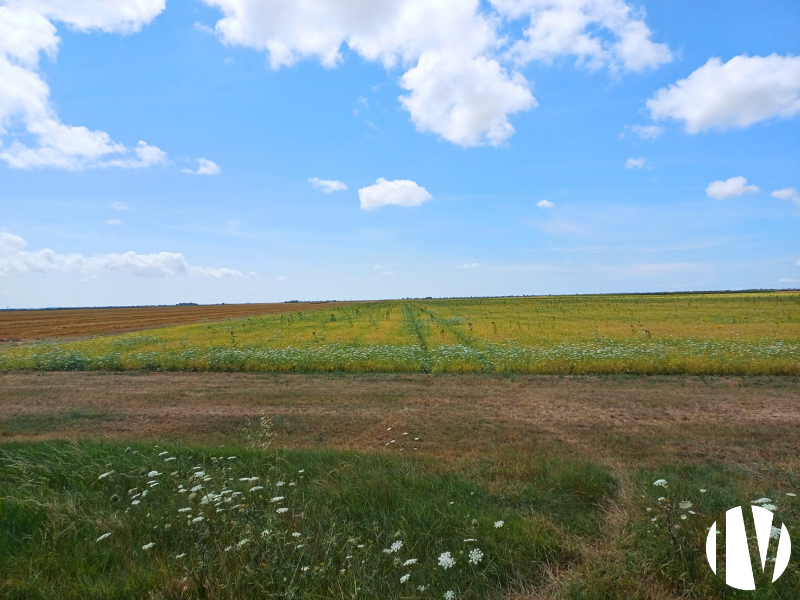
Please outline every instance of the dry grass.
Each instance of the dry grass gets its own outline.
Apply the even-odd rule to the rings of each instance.
[[[587,456],[611,466],[699,463],[712,461],[797,468],[800,433],[800,380],[796,378],[586,377],[523,377],[427,375],[360,376],[304,375],[200,374],[9,373],[0,375],[0,440],[94,437],[108,439],[171,439],[208,442],[227,441],[246,435],[243,429],[250,418],[254,423],[261,411],[274,420],[277,444],[295,448],[331,447],[340,449],[429,454],[449,461],[466,462],[517,453],[535,454],[552,448]]]

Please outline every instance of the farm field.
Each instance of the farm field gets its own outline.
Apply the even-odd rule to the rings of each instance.
[[[0,593],[3,598],[445,598],[567,599],[796,598],[800,589],[797,546],[784,576],[770,586],[771,564],[757,580],[760,592],[734,592],[706,567],[704,555],[706,529],[730,507],[769,497],[777,516],[793,532],[800,524],[800,467],[800,379],[793,377],[746,377],[534,376],[397,374],[99,373],[0,373]]]
[[[389,301],[326,306],[318,309],[155,329],[142,332],[62,342],[42,341],[1,345],[0,370],[113,370],[301,372],[386,372],[576,374],[591,373],[758,375],[800,375],[800,292],[759,292],[755,293],[583,296]]]
[[[318,308],[330,303],[314,303],[233,304],[223,305],[193,305],[115,308],[88,308],[32,310],[0,310],[0,342],[8,340],[28,340],[58,338],[76,338],[102,334],[113,334],[181,324],[274,314]]]

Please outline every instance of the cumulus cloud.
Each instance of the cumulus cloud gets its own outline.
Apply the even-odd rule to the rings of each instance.
[[[221,171],[220,167],[212,161],[204,158],[199,158],[198,161],[199,165],[197,171],[186,168],[182,169],[183,173],[210,175],[218,175]]]
[[[800,193],[794,188],[791,187],[778,190],[772,192],[771,195],[774,198],[792,202],[796,204],[800,208]]]
[[[754,185],[747,185],[747,178],[740,176],[735,176],[724,181],[720,180],[714,181],[710,183],[706,190],[707,196],[717,199],[725,199],[758,192],[759,188]]]
[[[740,55],[723,64],[719,58],[712,58],[686,78],[658,91],[646,103],[654,119],[670,118],[683,122],[688,133],[692,134],[711,129],[742,128],[767,119],[778,117],[790,117],[800,112],[800,57],[771,55],[765,57]]]
[[[552,208],[555,204],[545,199],[543,199],[536,203],[536,207],[547,209]]]
[[[378,178],[375,185],[359,188],[358,192],[361,209],[370,211],[383,206],[392,205],[411,207],[419,206],[424,202],[432,199],[432,195],[423,187],[410,180],[398,180],[388,181],[383,178]]]
[[[113,210],[122,211],[126,210],[130,210],[131,208],[124,203],[119,201],[114,201],[110,206]]]
[[[615,70],[642,71],[672,61],[672,56],[667,46],[650,40],[651,33],[644,21],[644,11],[634,9],[623,0],[490,0],[503,16],[509,19],[528,19],[529,23],[523,33],[525,38],[513,43],[509,54],[522,64],[535,60],[549,62],[562,55],[576,56],[578,64],[582,64],[594,69],[605,67]]]
[[[159,148],[141,142],[132,150],[136,158],[126,157],[132,151],[122,144],[113,141],[106,132],[61,123],[49,99],[49,88],[39,73],[38,65],[42,53],[54,60],[60,42],[53,22],[62,22],[79,31],[88,32],[96,30],[125,34],[138,31],[164,9],[165,0],[122,0],[100,3],[89,0],[60,1],[56,0],[6,0],[0,7],[0,97],[0,136],[18,132],[8,129],[21,127],[36,143],[30,147],[17,140],[4,148],[0,137],[0,158],[13,168],[55,167],[70,170],[80,170],[87,167],[104,167],[111,166],[132,168],[163,164],[167,158]],[[105,160],[110,155],[123,155],[113,160]]]
[[[106,221],[106,224],[114,226],[116,225],[120,225],[124,222],[120,219],[110,219]]]
[[[479,267],[479,263],[464,263],[466,264],[458,265],[457,268],[462,269],[471,268],[475,268]]]
[[[625,169],[641,169],[645,166],[646,159],[642,158],[634,159],[636,158],[628,158],[625,164]]]
[[[314,188],[320,189],[325,193],[331,193],[335,191],[340,191],[347,190],[347,186],[343,182],[336,180],[325,180],[314,177],[308,180]]]
[[[106,274],[117,274],[147,277],[160,277],[182,275],[218,278],[239,277],[243,274],[236,269],[202,267],[189,265],[181,253],[163,252],[151,254],[138,254],[132,251],[120,254],[112,253],[86,257],[80,254],[59,254],[48,248],[35,251],[26,251],[27,242],[20,236],[0,231],[0,276],[23,275],[34,273],[73,273],[91,276]]]
[[[381,63],[387,69],[399,66],[405,70],[398,83],[407,93],[398,98],[418,130],[431,132],[451,142],[465,147],[485,144],[500,145],[515,132],[508,117],[537,106],[526,79],[518,70],[533,61],[551,62],[556,56],[569,55],[577,57],[578,62],[596,68],[607,66],[613,70],[640,71],[672,60],[667,46],[652,42],[642,12],[633,10],[624,0],[492,0],[487,6],[476,0],[382,0],[329,0],[325,2],[299,2],[288,0],[203,0],[209,5],[219,8],[224,15],[214,27],[223,44],[244,46],[266,52],[270,66],[276,69],[307,59],[316,59],[329,69],[341,63],[343,45],[367,60]]]

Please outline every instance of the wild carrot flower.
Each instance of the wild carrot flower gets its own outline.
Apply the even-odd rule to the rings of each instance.
[[[276,502],[281,501],[285,499],[286,498],[282,496],[279,496],[271,498],[270,502]]]
[[[157,456],[162,456],[169,453],[168,451],[164,451],[158,454],[160,455]]]
[[[97,538],[96,543],[101,541],[111,536],[111,532],[107,532],[109,533],[106,533]]]
[[[789,492],[785,494],[787,495],[785,496],[796,497],[796,494],[791,492]]]
[[[384,553],[395,553],[400,550],[400,549],[403,545],[403,541],[399,540],[393,543],[390,548],[386,549],[384,549]]]
[[[262,536],[260,537],[265,537],[271,533],[271,530],[267,529],[267,530],[262,531],[260,535]]]
[[[484,555],[480,549],[472,549],[469,554],[469,563],[476,565],[481,561]]]
[[[164,462],[168,462],[176,460],[176,458],[174,457],[169,457],[165,459],[164,458]]]
[[[443,552],[438,558],[438,564],[445,570],[451,567],[455,564],[455,559],[452,557],[450,552]]]
[[[194,493],[195,492],[200,491],[205,486],[201,485],[197,485],[193,487],[192,487],[190,491]]]
[[[284,481],[279,481],[276,483],[276,487],[280,487],[286,484],[285,483]]]
[[[404,574],[400,579],[400,583],[404,583],[410,579],[410,574]]]
[[[301,537],[301,533],[298,532],[294,532],[290,535],[292,535],[292,537]]]
[[[142,546],[143,551],[144,550],[148,550],[154,547],[155,546],[155,542],[151,542],[147,544]]]
[[[191,522],[194,523],[200,522],[204,520],[204,518],[203,516],[200,516],[193,518]]]
[[[131,502],[131,505],[136,505],[140,504],[140,500],[136,499]]]
[[[463,540],[465,541],[463,542],[475,542],[478,540],[474,538],[468,538]]]
[[[494,527],[496,528],[500,528],[503,527],[504,523],[504,521],[503,520],[499,520],[494,523]]]
[[[663,487],[667,488],[668,484],[667,480],[663,479],[658,479],[652,484],[655,486]]]
[[[444,596],[443,596],[445,600],[454,600],[455,596],[455,593],[451,590],[449,590],[445,592]]]
[[[281,514],[288,512],[289,509],[287,508],[278,508],[276,511],[276,513]]]
[[[264,489],[263,486],[255,486],[251,488],[250,488],[249,492],[257,491],[258,490],[262,490]]]
[[[152,470],[154,471],[150,471],[147,475],[148,478],[150,478],[162,475],[163,474],[159,472],[156,470]]]
[[[179,513],[188,512],[192,511],[192,508],[190,507],[187,507],[178,509],[178,510]]]
[[[302,469],[297,472],[301,474],[304,473],[305,470],[303,469]]]
[[[678,505],[681,510],[686,510],[692,508],[693,504],[692,502],[688,501],[682,501]]]
[[[777,510],[777,506],[773,504],[764,504],[761,506],[765,509],[773,512]]]
[[[101,474],[98,478],[98,480],[104,479],[105,478],[113,474],[114,472],[114,470]]]
[[[201,470],[196,472],[191,476],[194,478],[201,478],[205,476],[205,472]]]
[[[413,558],[405,561],[402,566],[408,566],[416,564],[418,561],[418,559],[414,558]]]
[[[184,553],[178,555],[177,554],[175,558],[178,559],[185,557],[187,555]]]

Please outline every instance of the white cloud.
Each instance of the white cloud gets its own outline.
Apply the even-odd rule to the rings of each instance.
[[[204,158],[199,158],[198,161],[199,165],[196,171],[186,168],[182,169],[182,172],[192,174],[216,175],[221,172],[220,167],[212,161]]]
[[[386,272],[382,272],[379,274],[385,276],[389,276],[393,275],[393,273],[392,271],[384,271]]]
[[[375,185],[358,189],[360,205],[363,210],[373,210],[382,206],[393,205],[409,207],[419,206],[424,202],[432,199],[432,195],[423,187],[410,180],[398,180],[388,181],[383,178],[378,178]]]
[[[707,196],[717,199],[725,199],[758,192],[759,188],[754,185],[747,185],[747,179],[741,176],[736,176],[723,181],[719,180],[711,182],[706,190]]]
[[[198,267],[188,264],[181,253],[163,252],[151,254],[138,254],[132,251],[120,254],[112,253],[88,257],[78,254],[59,254],[48,248],[35,251],[24,251],[27,244],[22,237],[5,232],[0,232],[0,276],[25,275],[32,273],[74,273],[90,276],[96,276],[104,274],[116,274],[149,277],[158,277],[182,275],[219,278],[243,276],[240,271],[229,268]]]
[[[131,208],[124,203],[119,201],[114,201],[110,206],[113,210],[122,211],[127,210],[131,210]]]
[[[543,199],[536,203],[536,207],[547,209],[552,208],[555,204],[545,199]]]
[[[124,222],[120,219],[110,219],[106,221],[106,224],[114,226],[116,225],[120,225]]]
[[[641,12],[634,11],[624,0],[493,0],[488,6],[477,0],[383,0],[330,0],[323,2],[280,0],[203,0],[209,5],[219,8],[225,16],[216,23],[216,32],[224,44],[245,46],[267,53],[270,66],[275,69],[307,59],[317,59],[327,68],[335,68],[342,60],[343,44],[367,61],[379,62],[387,69],[399,66],[405,70],[399,83],[408,93],[398,98],[418,130],[432,132],[451,142],[465,147],[485,144],[500,145],[514,133],[509,116],[538,106],[523,75],[509,66],[522,67],[534,60],[549,62],[561,55],[578,56],[578,62],[595,67],[606,65],[613,70],[639,71],[672,60],[666,45],[653,43]]]
[[[792,202],[800,207],[800,194],[795,188],[791,187],[778,190],[772,192],[771,195],[774,198]]]
[[[347,186],[343,182],[336,180],[324,180],[314,177],[308,180],[314,188],[320,189],[325,193],[331,193],[335,191],[340,191],[347,190]]]
[[[800,279],[785,278],[781,278],[780,280],[779,278],[779,283],[789,283],[800,282]]]
[[[140,30],[164,9],[164,0],[123,0],[99,3],[91,0],[7,0],[0,7],[0,96],[0,136],[8,134],[10,128],[22,127],[37,142],[32,148],[16,140],[4,148],[0,138],[0,158],[13,168],[26,169],[41,167],[52,167],[70,170],[107,166],[138,167],[164,163],[166,159],[162,151],[143,142],[134,149],[137,159],[100,160],[110,155],[129,153],[129,149],[111,139],[107,133],[61,123],[49,101],[49,88],[37,71],[40,57],[43,52],[52,60],[56,57],[60,40],[52,21],[60,21],[79,31],[99,30],[110,33],[130,33]]]
[[[550,62],[558,56],[567,55],[577,56],[577,64],[584,64],[593,69],[608,67],[613,70],[641,71],[647,68],[654,68],[673,59],[667,45],[650,41],[651,32],[644,21],[644,11],[632,9],[624,0],[490,0],[503,16],[509,19],[527,18],[530,22],[524,32],[524,39],[516,41],[512,46],[510,53],[519,63],[524,64],[534,60]]]
[[[471,268],[475,268],[479,267],[479,263],[464,263],[466,264],[458,265],[457,268],[462,269]]]
[[[642,158],[635,159],[633,158],[628,158],[625,164],[626,169],[641,169],[645,166],[646,159]]]
[[[628,131],[636,135],[641,139],[646,139],[653,140],[660,136],[663,132],[663,128],[655,125],[636,125],[632,126],[626,125],[623,131],[619,136],[620,139],[624,138]]]
[[[776,117],[790,117],[800,112],[800,57],[772,55],[766,57],[741,55],[735,57],[723,64],[719,58],[713,58],[686,78],[656,92],[646,103],[654,119],[672,118],[684,122],[686,131],[692,134],[711,129],[742,128],[764,120]]]
[[[279,281],[286,281],[287,278],[285,276],[281,275],[278,278]]]

